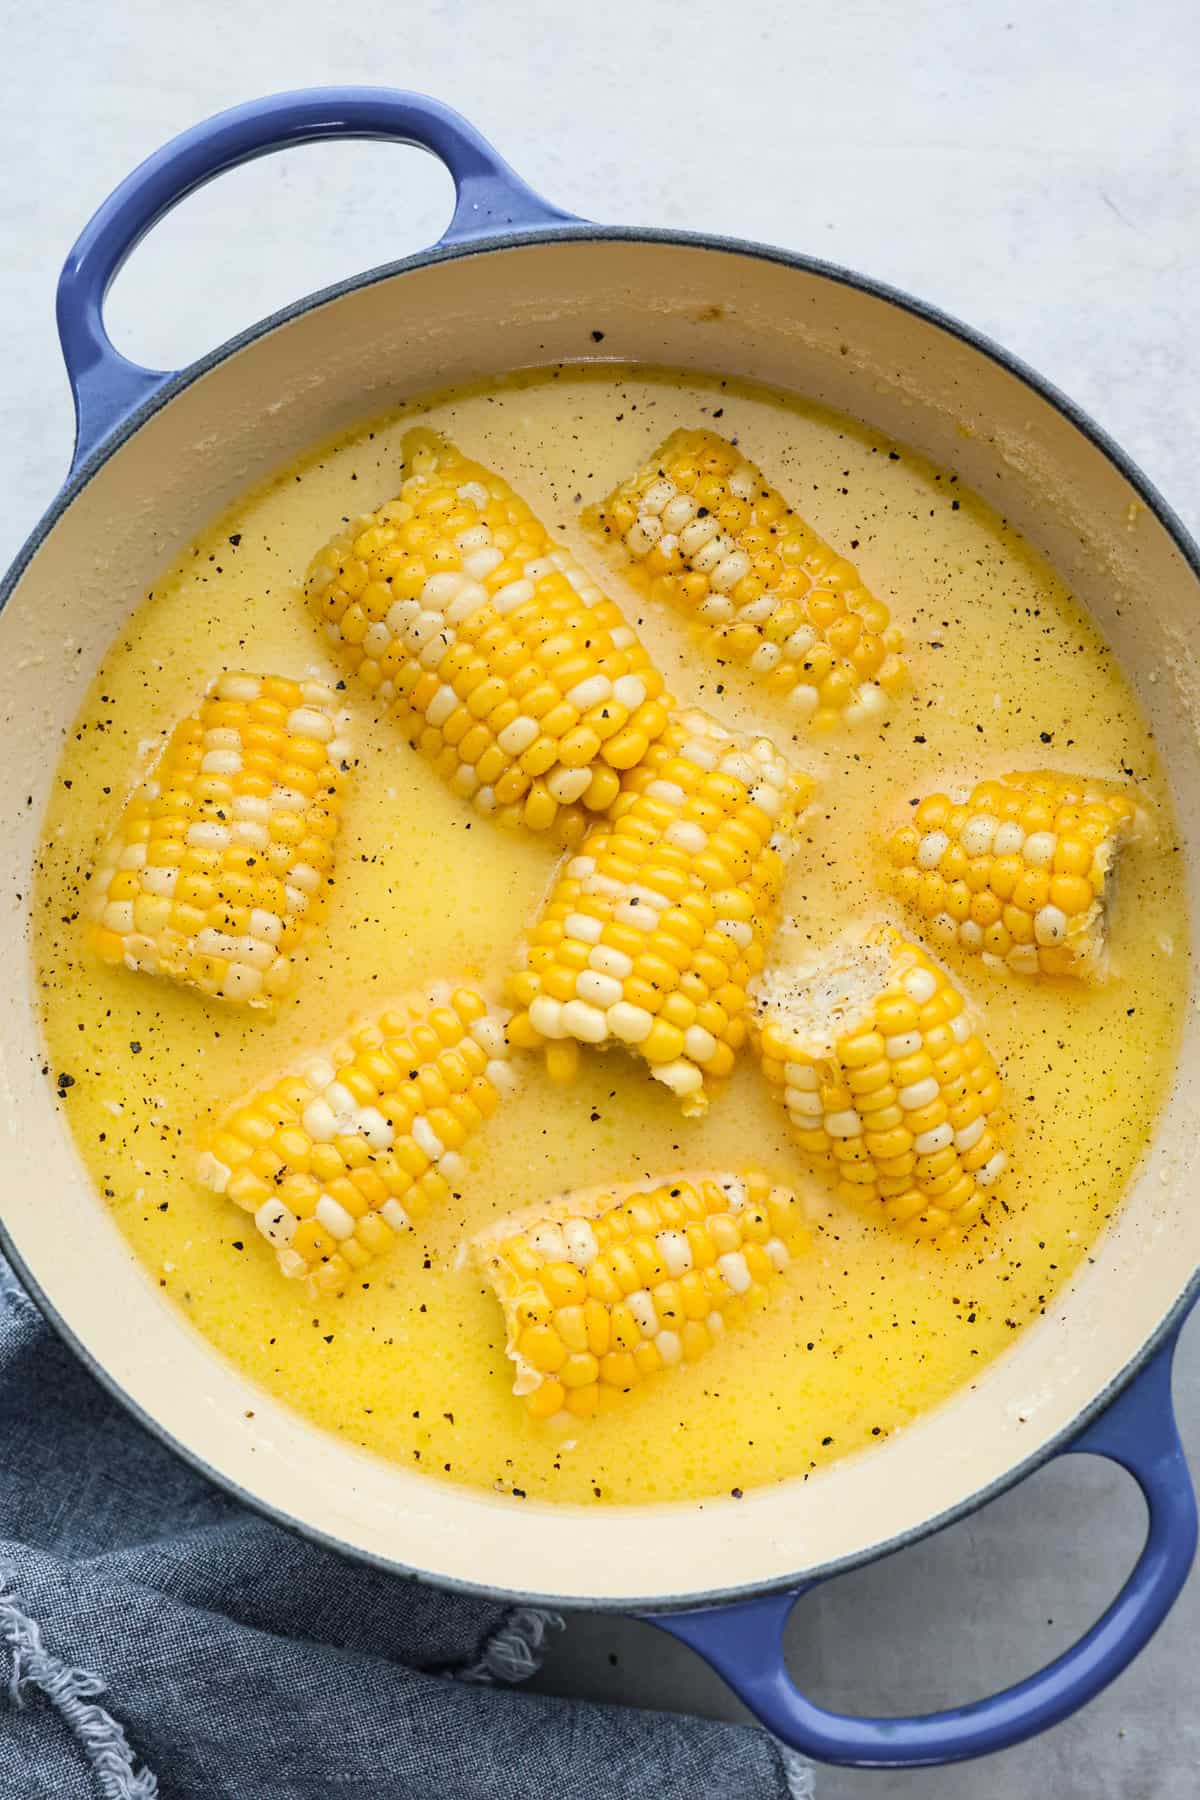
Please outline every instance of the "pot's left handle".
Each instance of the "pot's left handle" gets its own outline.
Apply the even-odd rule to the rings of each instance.
[[[149,157],[118,186],[90,220],[66,259],[57,290],[57,322],[75,405],[77,429],[72,474],[117,426],[175,377],[172,372],[149,370],[127,359],[112,346],[103,322],[103,302],[113,279],[141,238],[180,201],[220,173],[258,156],[301,143],[339,138],[385,139],[420,147],[439,157],[453,178],[457,204],[438,249],[486,234],[578,222],[536,194],[461,115],[430,97],[385,87],[313,88],[275,95],[227,110],[182,133]]]
[[[1083,1707],[1132,1662],[1170,1611],[1187,1577],[1197,1543],[1197,1504],[1173,1414],[1170,1385],[1174,1335],[1120,1394],[1066,1449],[1103,1456],[1123,1465],[1138,1481],[1147,1503],[1148,1531],[1142,1552],[1121,1593],[1079,1641],[1039,1672],[998,1694],[960,1707],[915,1717],[863,1718],[830,1712],[804,1696],[791,1681],[783,1659],[783,1631],[793,1607],[808,1588],[679,1614],[647,1615],[650,1621],[695,1648],[724,1678],[760,1721],[790,1746],[823,1761],[861,1767],[914,1767],[938,1765],[996,1752],[1040,1733]]]

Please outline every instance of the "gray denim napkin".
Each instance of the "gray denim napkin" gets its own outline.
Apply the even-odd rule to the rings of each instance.
[[[177,1460],[117,1407],[61,1344],[0,1261],[0,1798],[7,1800],[475,1800],[798,1800],[811,1794],[811,1769],[755,1728],[520,1694],[504,1683],[536,1669],[550,1615],[459,1596],[366,1569],[301,1540],[246,1511]]]

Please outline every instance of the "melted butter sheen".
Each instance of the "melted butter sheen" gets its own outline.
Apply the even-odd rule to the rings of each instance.
[[[1134,776],[1163,809],[1165,792],[1152,741],[1119,668],[1051,570],[955,479],[846,420],[763,391],[649,371],[591,368],[536,374],[414,406],[319,452],[247,497],[183,554],[113,644],[63,751],[45,829],[36,904],[36,958],[52,1078],[72,1076],[63,1106],[97,1190],[145,1268],[225,1357],[334,1433],[436,1477],[570,1502],[672,1500],[798,1476],[892,1431],[979,1374],[1067,1278],[1106,1224],[1145,1146],[1172,1067],[1185,974],[1184,901],[1164,811],[1159,845],[1128,857],[1116,911],[1119,978],[1104,990],[1004,980],[965,960],[954,965],[1006,1075],[1013,1168],[986,1225],[950,1254],[900,1241],[833,1202],[802,1166],[748,1061],[702,1124],[687,1122],[630,1060],[590,1057],[575,1088],[552,1090],[532,1063],[525,1089],[472,1148],[464,1192],[341,1300],[316,1302],[282,1278],[251,1220],[191,1182],[195,1140],[210,1110],[405,989],[450,972],[495,979],[551,879],[552,851],[489,827],[439,784],[394,728],[378,725],[351,693],[359,762],[349,789],[335,892],[296,999],[269,1022],[87,958],[78,917],[94,856],[159,733],[226,667],[335,676],[297,590],[310,556],[340,524],[397,491],[399,437],[418,413],[504,472],[595,571],[605,566],[574,521],[674,427],[718,422],[889,602],[908,639],[914,686],[883,731],[814,748],[737,675],[696,658],[678,618],[648,618],[616,576],[607,575],[682,699],[768,730],[822,782],[786,895],[803,943],[825,943],[848,918],[881,910],[871,879],[877,832],[910,797],[953,776],[1044,765]],[[532,1422],[512,1393],[498,1306],[454,1256],[465,1233],[559,1189],[697,1166],[736,1166],[750,1156],[805,1189],[813,1221],[814,1253],[795,1267],[775,1308],[693,1367],[660,1380],[566,1441]]]

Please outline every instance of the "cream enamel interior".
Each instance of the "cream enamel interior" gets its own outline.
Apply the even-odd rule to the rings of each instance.
[[[0,809],[15,931],[23,929],[31,860],[54,753],[103,651],[156,573],[219,507],[310,443],[419,389],[531,364],[595,354],[594,329],[613,358],[719,369],[793,389],[864,419],[958,470],[1074,582],[1135,685],[1170,771],[1193,887],[1200,848],[1200,669],[1189,641],[1200,585],[1161,524],[1111,463],[1058,410],[973,347],[899,307],[829,279],[745,254],[684,245],[602,239],[512,247],[410,269],[308,311],[219,363],[146,423],[100,470],[47,535],[0,616],[8,777]],[[590,1511],[509,1502],[431,1482],[344,1446],[250,1386],[153,1289],[87,1186],[41,1073],[28,956],[6,959],[1,1059],[9,1125],[3,1155],[3,1219],[15,1249],[84,1350],[143,1412],[196,1458],[261,1502],[359,1551],[451,1580],[612,1604],[768,1583],[864,1552],[968,1500],[1069,1425],[1120,1373],[1178,1298],[1200,1257],[1200,1221],[1191,1205],[1198,1081],[1196,1008],[1191,1008],[1180,1076],[1138,1183],[1086,1271],[977,1383],[864,1458],[847,1458],[807,1482],[699,1505]]]

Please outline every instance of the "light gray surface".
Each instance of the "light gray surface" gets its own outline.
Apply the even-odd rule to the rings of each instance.
[[[913,290],[991,332],[1065,388],[1125,444],[1195,529],[1200,523],[1195,431],[1200,408],[1200,119],[1194,102],[1200,35],[1194,0],[1067,0],[982,7],[955,0],[841,0],[835,5],[610,0],[595,10],[539,0],[270,5],[122,0],[104,9],[58,0],[43,10],[5,0],[2,33],[7,102],[0,119],[1,562],[6,562],[65,472],[71,418],[52,328],[53,285],[63,253],[91,209],[145,153],[207,112],[265,91],[326,81],[374,81],[426,89],[460,106],[540,191],[588,217],[734,233],[812,251]],[[1051,1469],[939,1539],[837,1583],[804,1603],[793,1621],[794,1667],[820,1699],[849,1708],[918,1709],[965,1700],[1020,1675],[1062,1647],[1104,1606],[1136,1553],[1141,1512],[1131,1485],[1113,1470],[1080,1461]],[[171,367],[302,292],[431,241],[449,215],[449,180],[428,158],[378,145],[314,148],[244,170],[195,198],[144,245],[111,297],[113,334],[131,356]],[[1200,1756],[1199,1577],[1140,1663],[1085,1714],[1033,1744],[976,1766],[907,1776],[825,1772],[817,1787],[824,1800],[986,1800],[1044,1794],[1069,1800],[1194,1800]],[[580,1619],[555,1646],[541,1687],[733,1716],[728,1693],[693,1656],[643,1625]],[[1186,1437],[1200,1459],[1200,1328],[1184,1336],[1176,1387]]]

